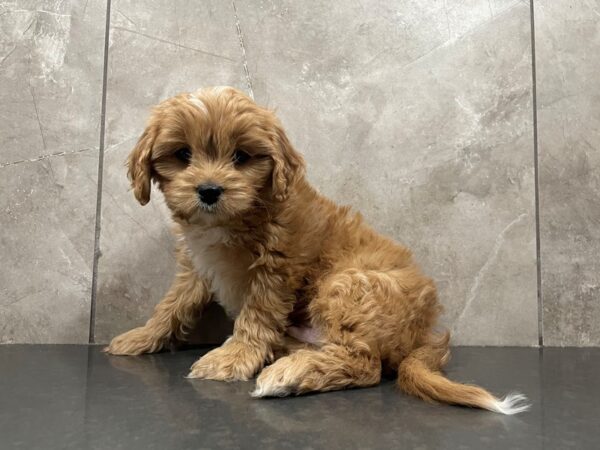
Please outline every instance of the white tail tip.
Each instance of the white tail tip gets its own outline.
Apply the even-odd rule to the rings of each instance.
[[[489,410],[503,414],[508,415],[512,415],[520,413],[528,410],[531,405],[527,403],[527,399],[524,395],[517,393],[511,393],[505,396],[502,400],[497,399],[490,403]]]

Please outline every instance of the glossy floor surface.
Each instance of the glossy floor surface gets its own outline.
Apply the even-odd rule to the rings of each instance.
[[[0,449],[186,449],[239,448],[255,449],[366,448],[397,449],[596,449],[600,447],[600,349],[455,348],[447,372],[452,379],[480,384],[499,394],[514,390],[524,392],[532,402],[531,411],[515,416],[506,416],[465,408],[427,404],[398,392],[390,379],[373,388],[282,399],[252,399],[249,395],[253,382],[225,383],[185,379],[189,366],[207,349],[197,349],[139,357],[114,357],[103,354],[98,346],[33,346],[9,345],[0,347]]]

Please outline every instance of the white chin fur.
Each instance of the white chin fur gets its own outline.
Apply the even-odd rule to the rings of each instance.
[[[530,404],[527,403],[527,399],[524,395],[517,393],[512,393],[507,395],[504,399],[495,401],[490,404],[489,409],[495,412],[507,415],[511,415],[520,413],[526,411],[530,408]]]

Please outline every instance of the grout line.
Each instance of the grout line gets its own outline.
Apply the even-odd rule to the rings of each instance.
[[[533,126],[534,162],[535,221],[536,245],[537,292],[538,316],[538,346],[544,347],[543,322],[543,304],[542,287],[541,264],[541,260],[540,217],[540,209],[539,202],[540,198],[539,187],[539,165],[538,142],[537,98],[537,85],[535,39],[535,29],[534,0],[530,0],[531,38],[532,66],[532,82]]]
[[[86,152],[91,151],[96,149],[92,148],[84,148],[79,150],[67,151],[62,151],[54,153],[41,155],[35,158],[18,160],[4,163],[0,163],[0,168],[17,165],[19,164],[35,162],[55,157],[64,156]]]
[[[92,276],[92,286],[90,310],[89,335],[89,344],[95,343],[95,329],[96,307],[97,287],[98,265],[101,253],[100,248],[101,215],[102,195],[103,169],[104,157],[106,110],[107,84],[110,23],[111,7],[111,0],[107,0],[104,50],[103,75],[101,105],[101,118],[98,169],[98,180],[96,210],[95,227],[94,254]]]
[[[240,45],[242,53],[243,61],[243,66],[246,78],[247,87],[249,92],[250,97],[254,100],[254,95],[252,81],[249,71],[247,61],[246,51],[242,32],[235,2],[236,1],[232,0],[232,5],[234,12],[235,19],[238,38]]]

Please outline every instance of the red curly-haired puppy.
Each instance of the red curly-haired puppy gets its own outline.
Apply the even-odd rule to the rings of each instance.
[[[434,283],[414,264],[409,250],[380,235],[367,226],[360,215],[321,196],[305,179],[303,159],[290,143],[274,112],[261,107],[235,88],[222,87],[204,89],[168,99],[154,108],[147,127],[128,159],[129,174],[135,196],[142,205],[150,201],[151,181],[157,183],[176,222],[178,272],[172,286],[145,325],[114,338],[106,350],[114,355],[134,355],[159,351],[173,340],[184,341],[207,303],[217,300],[235,320],[233,335],[220,347],[207,353],[192,366],[189,377],[227,381],[246,380],[258,374],[253,397],[276,396],[376,385],[385,366],[398,372],[398,385],[403,391],[426,400],[477,407],[508,414],[526,410],[522,395],[512,394],[501,400],[481,388],[452,382],[439,372],[449,358],[448,335],[437,335],[432,331],[440,311]]]

